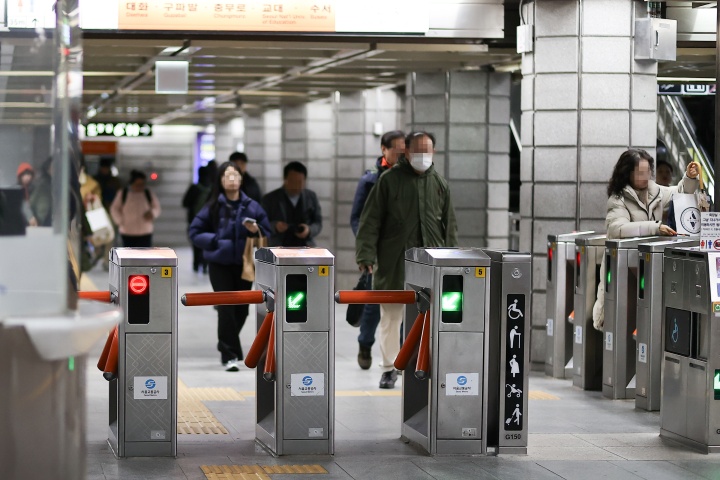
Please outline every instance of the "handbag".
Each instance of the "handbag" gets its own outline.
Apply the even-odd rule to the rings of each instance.
[[[243,270],[241,276],[242,279],[250,282],[255,282],[255,271],[254,256],[257,249],[267,247],[268,243],[267,237],[265,237],[260,233],[258,237],[247,237],[243,254]]]
[[[349,304],[346,313],[346,321],[353,327],[359,327],[365,305],[363,304]],[[369,273],[365,271],[361,275],[356,286],[352,290],[372,290],[371,277]]]
[[[114,228],[106,210],[97,198],[88,207],[85,216],[89,227],[92,233],[90,240],[93,246],[97,247],[110,244],[112,243],[115,237]]]

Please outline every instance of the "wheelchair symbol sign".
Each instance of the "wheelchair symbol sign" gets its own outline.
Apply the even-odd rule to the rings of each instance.
[[[513,320],[516,320],[521,318],[525,316],[524,315],[522,311],[518,308],[518,299],[515,299],[510,305],[508,308],[508,317]]]

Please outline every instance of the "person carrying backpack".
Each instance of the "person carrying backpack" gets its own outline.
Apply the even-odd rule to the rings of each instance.
[[[128,185],[117,193],[112,203],[110,211],[113,220],[118,226],[124,247],[151,247],[154,227],[154,220],[160,215],[161,209],[157,197],[146,186],[146,176],[142,171],[132,170],[130,174],[130,181]]]

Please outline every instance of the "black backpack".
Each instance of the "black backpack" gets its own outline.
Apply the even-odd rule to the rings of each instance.
[[[122,206],[124,206],[125,205],[128,193],[128,188],[127,186],[123,188],[122,195]],[[149,189],[146,188],[144,191],[146,197],[149,205],[152,206],[152,198]]]

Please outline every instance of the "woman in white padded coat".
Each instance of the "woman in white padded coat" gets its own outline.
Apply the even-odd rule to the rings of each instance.
[[[607,238],[612,239],[658,235],[673,236],[677,233],[668,226],[662,223],[663,211],[675,193],[694,193],[700,183],[697,178],[699,171],[698,166],[694,161],[688,164],[685,174],[677,187],[667,187],[659,185],[652,180],[654,176],[654,159],[643,149],[629,149],[622,154],[615,166],[608,185],[608,193],[606,222]],[[593,310],[593,318],[595,329],[602,330],[604,320],[604,283],[598,285],[597,298]],[[603,257],[600,278],[605,278],[605,261]]]

